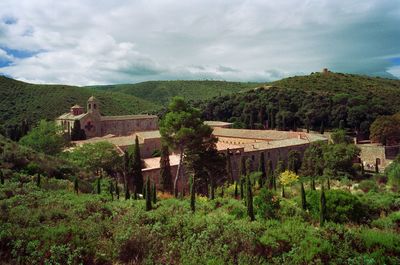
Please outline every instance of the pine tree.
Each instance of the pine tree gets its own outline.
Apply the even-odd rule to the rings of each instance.
[[[274,187],[274,178],[273,169],[273,165],[271,160],[268,160],[267,163],[267,177],[268,183],[268,187],[271,191]]]
[[[84,130],[82,128],[81,130],[81,125],[79,120],[75,120],[74,123],[73,127],[70,133],[70,137],[71,141],[75,141],[84,140],[86,139],[86,135]]]
[[[248,216],[249,216],[251,221],[254,221],[255,219],[253,205],[252,184],[251,186],[251,184],[249,175],[247,175],[246,180],[247,194],[246,199],[247,210]]]
[[[231,160],[231,156],[229,148],[227,150],[227,154],[226,158],[227,162],[226,165],[227,165],[226,167],[227,175],[229,183],[232,183],[232,185],[234,181],[233,176]]]
[[[161,149],[160,166],[160,187],[162,191],[170,192],[170,194],[173,190],[173,183],[171,170],[169,156],[169,149],[167,145],[163,145]]]
[[[37,187],[39,187],[40,189],[41,185],[41,174],[39,173],[37,173],[36,183]]]
[[[246,173],[246,159],[243,155],[241,158],[241,160],[239,172],[239,177],[243,176],[244,178],[247,174]]]
[[[96,184],[97,182],[97,189],[96,187],[97,194],[101,194],[101,186],[100,177],[98,178]]]
[[[345,125],[344,120],[340,120],[339,124],[339,128],[340,130],[344,130],[345,129]]]
[[[133,162],[132,166],[133,180],[134,184],[138,191],[139,191],[143,189],[143,181],[142,168],[142,164],[140,152],[140,149],[138,137],[137,135],[135,139],[135,144],[133,154]]]
[[[244,183],[243,183],[244,181],[242,176],[240,179],[240,199],[243,200],[244,198]]]
[[[261,173],[259,181],[259,185],[261,189],[262,188],[266,179],[267,176],[266,173],[265,159],[264,152],[262,152],[260,156],[259,165],[259,170]]]
[[[235,186],[234,197],[237,198],[238,196],[238,185],[236,180],[235,182]]]
[[[128,185],[126,183],[125,188],[125,200],[129,200],[130,198],[130,193]]]
[[[74,181],[74,189],[77,194],[79,193],[79,181],[77,176],[75,176]]]
[[[326,220],[326,215],[327,211],[326,206],[326,199],[325,194],[324,185],[322,185],[320,199],[320,226],[323,226]]]
[[[0,169],[0,184],[3,185],[4,185],[5,182],[4,175],[3,171]]]
[[[120,198],[120,192],[118,184],[118,182],[116,179],[115,184],[115,191],[117,199],[118,201]]]
[[[157,192],[156,185],[157,184],[153,183],[152,192],[152,196],[153,204],[156,204],[157,202]]]
[[[320,134],[324,134],[324,123],[322,120],[320,128]]]
[[[151,194],[151,183],[149,178],[147,178],[146,185],[146,211],[150,211],[152,209]]]
[[[194,178],[192,175],[190,178],[190,204],[191,210],[194,214],[195,210],[195,183]]]
[[[112,182],[113,181],[110,181],[109,186],[109,190],[111,197],[112,200],[114,200],[114,186]]]
[[[301,201],[303,210],[306,210],[307,208],[306,203],[307,205],[306,200],[306,196],[303,182],[302,181],[300,182],[301,188]]]

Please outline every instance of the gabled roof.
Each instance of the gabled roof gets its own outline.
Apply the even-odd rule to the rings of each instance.
[[[85,117],[88,113],[83,113],[79,115],[74,115],[70,113],[65,113],[63,114],[56,119],[59,120],[80,120]]]

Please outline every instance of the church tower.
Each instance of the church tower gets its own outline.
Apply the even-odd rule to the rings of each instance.
[[[99,104],[97,100],[94,96],[92,96],[88,99],[87,104],[87,112],[95,115],[99,115],[100,116]]]

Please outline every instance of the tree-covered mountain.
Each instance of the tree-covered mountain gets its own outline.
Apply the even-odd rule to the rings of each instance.
[[[118,92],[129,94],[155,103],[164,105],[168,103],[172,97],[177,96],[183,97],[187,100],[203,100],[210,99],[216,96],[221,96],[251,89],[260,85],[256,83],[217,81],[211,81],[207,80],[201,81],[186,81],[178,80],[176,81],[151,81],[134,84],[109,85],[103,86],[95,86],[89,87],[99,90]]]
[[[236,126],[241,127],[256,128],[265,126],[287,130],[299,127],[307,127],[311,129],[318,130],[323,127],[332,128],[343,126],[368,135],[369,125],[380,115],[393,114],[400,111],[400,80],[395,80],[330,72],[326,74],[320,73],[314,73],[310,75],[286,78],[244,93],[219,97],[199,104],[204,113],[204,118],[209,119],[236,122]]]
[[[101,104],[101,112],[105,115],[115,115],[145,113],[157,111],[160,106],[146,100],[130,95],[116,92],[102,91],[86,88],[62,85],[43,85],[31,84],[0,76],[0,128],[4,130],[11,126],[20,125],[23,120],[27,120],[31,125],[41,119],[53,119],[63,113],[67,112],[72,105],[77,104],[85,107],[87,99],[92,95],[98,98]]]

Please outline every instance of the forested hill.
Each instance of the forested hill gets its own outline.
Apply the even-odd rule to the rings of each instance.
[[[258,86],[259,84],[255,83],[216,81],[185,81],[179,80],[177,81],[151,81],[134,84],[111,85],[101,86],[93,86],[89,88],[99,89],[97,90],[115,91],[133,95],[138,97],[155,103],[164,105],[168,103],[173,96],[181,96],[188,100],[203,100],[210,99],[216,96],[225,95],[247,90]]]
[[[307,127],[318,130],[322,127],[331,128],[342,126],[367,134],[370,125],[378,115],[392,114],[400,111],[400,80],[395,80],[337,73],[314,73],[307,76],[293,77],[280,80],[245,93],[228,96],[223,96],[200,104],[206,119],[230,121],[235,122],[237,127],[260,127],[261,123],[265,124],[268,119],[269,126],[285,129],[293,129],[297,127]]]
[[[134,96],[116,92],[102,91],[79,87],[60,85],[36,85],[23,82],[0,76],[0,127],[4,129],[10,126],[19,125],[25,118],[30,123],[34,123],[41,119],[54,119],[59,115],[68,111],[72,105],[77,104],[86,107],[86,101],[93,94],[101,103],[101,112],[105,115],[114,115],[144,113],[157,111],[159,106],[146,100],[138,98]]]

